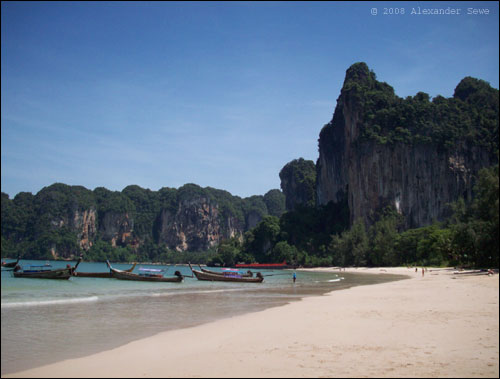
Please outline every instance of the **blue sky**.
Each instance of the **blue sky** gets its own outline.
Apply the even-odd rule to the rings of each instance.
[[[290,2],[239,3],[85,2],[79,3],[1,2],[1,190],[13,197],[20,192],[36,193],[44,187],[57,182],[93,189],[100,186],[119,191],[131,183],[153,190],[191,183],[223,189],[242,197],[260,195],[280,186],[279,171],[289,161],[301,157],[315,161],[318,156],[317,141],[321,127],[331,119],[347,68],[355,62],[364,61],[377,74],[377,78],[392,85],[399,96],[413,95],[419,91],[450,97],[462,77],[471,76],[485,80],[498,89],[499,63],[499,18],[497,2]],[[412,8],[460,8],[460,15],[411,15]],[[489,15],[467,15],[469,7],[489,9]],[[384,15],[384,8],[404,8],[404,15]]]

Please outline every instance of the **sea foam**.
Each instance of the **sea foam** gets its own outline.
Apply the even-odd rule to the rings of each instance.
[[[70,304],[78,303],[93,302],[98,300],[98,296],[90,296],[92,297],[63,299],[53,300],[30,301],[26,302],[13,302],[1,303],[1,308],[3,309],[24,307],[43,306]]]

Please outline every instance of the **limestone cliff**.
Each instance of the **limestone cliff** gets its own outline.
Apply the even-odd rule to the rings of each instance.
[[[57,183],[42,189],[38,194],[20,193],[12,200],[2,192],[2,247],[4,256],[18,256],[35,259],[60,258],[72,258],[83,253],[94,254],[89,250],[99,251],[102,256],[110,253],[109,247],[130,247],[139,258],[150,259],[150,252],[166,248],[179,251],[203,251],[214,247],[224,239],[235,237],[242,238],[244,232],[252,228],[269,213],[278,216],[285,211],[284,195],[278,190],[271,190],[263,196],[254,196],[242,199],[225,191],[211,188],[202,188],[194,184],[187,184],[178,189],[168,188],[152,191],[135,185],[129,186],[120,192],[98,187],[93,192],[83,187]]]
[[[99,228],[99,233],[101,238],[106,241],[109,241],[113,247],[120,246],[125,246],[132,242],[132,235],[134,228],[134,221],[126,211],[125,213],[119,212],[114,212],[110,211],[103,214],[100,221]]]
[[[436,220],[443,220],[447,214],[447,204],[463,196],[470,201],[478,170],[496,163],[498,146],[487,146],[488,136],[480,140],[476,131],[480,129],[485,133],[498,134],[498,105],[492,105],[490,120],[497,120],[496,125],[480,120],[466,127],[460,118],[473,119],[474,114],[462,100],[438,98],[431,103],[424,94],[419,94],[413,99],[403,100],[394,96],[391,87],[375,80],[375,76],[364,63],[358,63],[348,69],[332,120],[321,130],[319,141],[319,157],[317,163],[317,180],[316,187],[318,204],[335,203],[347,200],[351,224],[360,218],[368,224],[372,223],[375,212],[384,206],[391,205],[404,217],[406,227],[417,227],[427,225]],[[456,106],[462,113],[453,115],[456,121],[450,121],[443,116],[439,118],[433,110],[439,107],[443,102],[447,107]],[[498,90],[492,90],[493,96],[498,102]],[[421,117],[418,124],[413,118]]]
[[[77,239],[80,246],[83,250],[87,250],[91,247],[94,240],[97,232],[96,223],[96,211],[93,207],[89,209],[81,211],[76,210],[72,219],[72,228],[76,231],[77,235]]]
[[[221,240],[243,234],[244,229],[235,217],[222,218],[220,212],[218,205],[205,197],[196,197],[183,200],[179,203],[175,212],[166,209],[162,210],[159,219],[158,242],[178,251],[197,251],[206,250],[216,246]]]

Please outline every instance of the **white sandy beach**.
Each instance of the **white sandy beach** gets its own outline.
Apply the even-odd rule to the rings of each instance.
[[[107,351],[82,358],[68,360],[5,376],[10,377],[499,377],[499,275],[455,276],[452,270],[427,271],[424,277],[413,269],[401,268],[379,269],[346,269],[353,272],[393,273],[410,275],[411,279],[332,292],[324,296],[307,298],[284,306],[222,320],[191,328],[166,332]]]

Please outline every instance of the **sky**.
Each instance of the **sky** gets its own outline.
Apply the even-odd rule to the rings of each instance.
[[[461,79],[470,76],[486,80],[495,88],[499,88],[499,2],[186,2],[1,2],[1,190],[12,198],[19,192],[36,192],[56,182],[83,186],[91,190],[101,186],[117,192],[133,184],[156,191],[163,187],[177,188],[187,183],[222,189],[241,197],[263,194],[280,186],[279,172],[287,162],[301,157],[315,162],[318,157],[318,139],[321,128],[331,120],[347,69],[355,62],[364,62],[402,98],[421,91],[450,98]],[[427,15],[422,13],[423,8],[454,10],[456,14]]]

